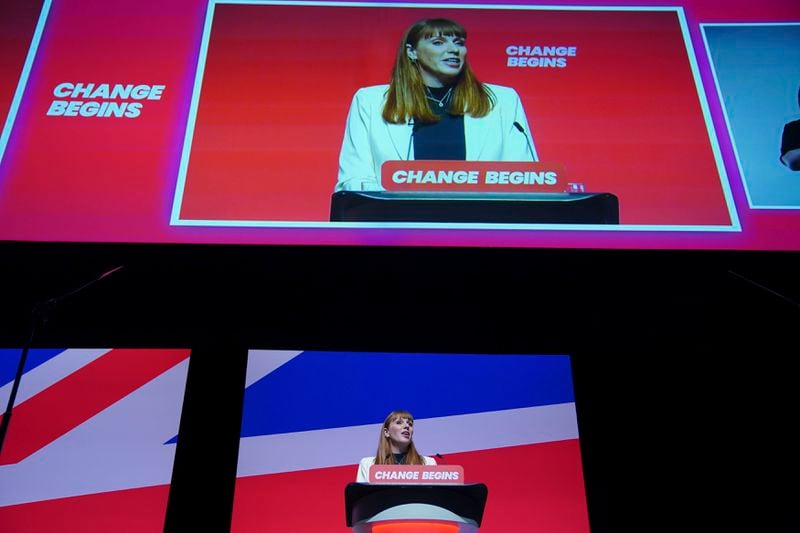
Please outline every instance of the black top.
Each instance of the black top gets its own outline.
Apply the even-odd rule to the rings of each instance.
[[[784,127],[781,145],[781,156],[783,156],[792,149],[800,149],[800,120],[796,120],[788,123]]]
[[[800,149],[800,120],[796,120],[788,123],[784,126],[781,145],[781,161],[790,169],[794,171],[800,170],[800,165],[796,159],[793,161],[784,161],[783,158],[789,151],[793,150]]]
[[[441,118],[438,122],[431,124],[418,124],[414,126],[414,160],[466,160],[466,149],[464,123],[463,115],[454,116],[448,113],[452,99],[452,88],[445,87],[439,88],[427,87],[429,105],[432,111]]]
[[[406,453],[392,453],[395,464],[406,464]]]

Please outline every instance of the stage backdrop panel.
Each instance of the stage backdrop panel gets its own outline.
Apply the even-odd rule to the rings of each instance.
[[[490,490],[481,532],[490,533],[514,531],[589,532],[588,519],[569,356],[371,353],[252,350],[249,355],[232,528],[235,533],[262,530],[306,532],[346,532],[343,491],[346,484],[355,480],[359,459],[376,454],[381,424],[389,411],[407,409],[415,416],[415,444],[423,455],[441,455],[445,463],[463,465],[467,482],[483,482]]]
[[[55,531],[109,532],[154,532],[163,530],[176,444],[167,442],[177,433],[187,376],[189,351],[153,349],[30,349],[0,461],[0,525],[1,530],[49,533]],[[21,351],[17,349],[0,349],[0,404],[7,405]]]

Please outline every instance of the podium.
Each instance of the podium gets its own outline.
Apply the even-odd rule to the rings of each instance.
[[[611,193],[491,192],[340,191],[332,194],[330,220],[334,222],[420,222],[443,223],[509,223],[532,224],[619,224],[619,203],[617,197]]]
[[[356,533],[475,533],[480,526],[488,493],[487,485],[480,483],[450,485],[349,483],[345,489],[346,524]]]

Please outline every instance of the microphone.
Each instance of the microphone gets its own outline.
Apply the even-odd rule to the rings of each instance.
[[[441,454],[437,453],[436,452],[435,457],[440,460],[441,460],[442,464],[448,464],[447,462]]]
[[[104,272],[95,278],[72,290],[61,295],[36,304],[34,308],[34,314],[40,315],[45,323],[47,320],[47,314],[54,309],[57,303],[84,290],[90,286],[124,268],[124,265],[120,265]]]
[[[532,157],[533,161],[538,161],[538,158],[536,154],[533,149],[532,144],[528,135],[525,130],[519,122],[515,121],[513,125],[518,131],[524,135],[528,149]]]
[[[418,124],[412,119],[407,123],[412,127],[412,131],[409,140],[409,144],[408,144],[406,160],[410,160],[410,155],[412,144],[413,144],[414,136],[418,130],[422,127],[422,124]]]
[[[101,280],[110,275],[118,271],[123,268],[124,268],[124,265],[121,265],[107,271],[100,275],[97,279],[97,281]]]
[[[125,265],[120,265],[112,269],[106,271],[86,283],[59,296],[51,298],[43,302],[36,303],[33,308],[30,330],[28,339],[24,345],[19,359],[15,375],[5,411],[0,422],[0,452],[2,452],[3,446],[8,430],[13,411],[29,351],[33,342],[38,321],[43,325],[47,322],[49,313],[55,308],[56,304],[65,299],[80,292],[99,281],[122,269]]]

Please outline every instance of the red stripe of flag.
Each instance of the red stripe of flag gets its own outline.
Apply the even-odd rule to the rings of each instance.
[[[189,356],[189,350],[119,349],[114,349],[71,374],[14,408],[13,414],[0,459],[2,465],[17,463],[142,386]]]
[[[60,531],[79,531],[83,533],[134,533],[163,532],[169,489],[169,484],[151,487],[103,493],[9,506],[0,508],[0,530],[5,531],[23,531],[31,533],[48,533]]]
[[[579,440],[570,440],[524,445],[469,452],[446,454],[447,464],[464,466],[466,483],[485,482],[489,491],[481,533],[589,533],[589,526]],[[345,466],[277,474],[242,477],[236,480],[233,517],[231,531],[235,533],[249,533],[255,531],[291,531],[295,533],[347,533],[344,500],[344,487],[356,479],[357,465]]]

